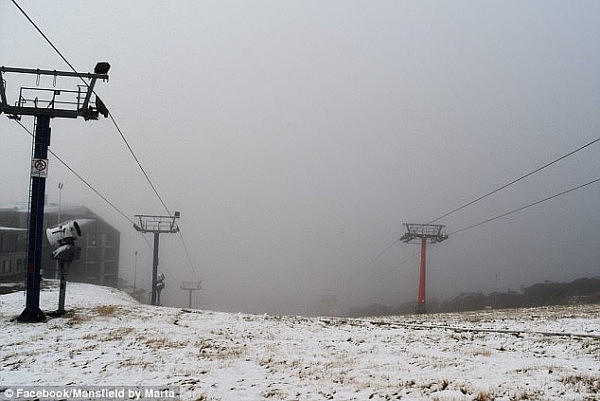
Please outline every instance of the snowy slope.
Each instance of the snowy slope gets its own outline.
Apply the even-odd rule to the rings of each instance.
[[[141,305],[115,289],[69,282],[67,289],[67,316],[36,324],[15,323],[14,319],[23,309],[26,300],[22,292],[0,296],[0,388],[16,385],[181,385],[182,399],[219,400],[469,400],[477,399],[598,400],[600,388],[600,305],[400,317],[352,319],[233,314]],[[57,287],[42,291],[41,309],[54,310],[58,297]]]

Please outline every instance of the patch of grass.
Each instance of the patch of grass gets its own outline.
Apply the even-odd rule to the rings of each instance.
[[[275,397],[279,399],[284,399],[286,395],[282,390],[278,389],[271,389],[261,393],[261,396],[265,398],[273,398]]]
[[[118,306],[114,305],[100,305],[95,308],[95,312],[100,316],[113,316],[118,309],[119,309]]]
[[[509,399],[512,401],[527,400],[531,399],[529,393],[525,392],[520,392],[522,393],[517,393],[510,396]]]
[[[440,387],[441,391],[445,390],[449,385],[450,383],[448,379],[444,379],[440,384]]]
[[[494,398],[490,396],[489,392],[481,391],[479,391],[476,396],[475,395],[474,401],[486,401],[491,400]]]
[[[243,345],[232,345],[222,342],[217,342],[207,339],[203,339],[191,345],[198,350],[198,357],[214,360],[219,359],[237,358],[242,356],[246,351]],[[266,363],[264,359],[262,363]]]
[[[162,337],[162,338],[155,337],[153,338],[147,338],[143,339],[143,343],[150,348],[162,349],[173,348],[184,348],[189,345],[189,341],[170,341],[166,338]],[[138,336],[138,342],[142,337]]]
[[[195,401],[219,401],[222,399],[218,398],[214,398],[213,396],[209,396],[205,394],[201,394]]]
[[[564,377],[560,381],[566,385],[574,386],[579,392],[582,388],[592,393],[600,393],[600,377],[589,376],[582,374],[578,374]]]
[[[143,369],[146,369],[154,364],[148,361],[129,359],[125,359],[127,360],[120,361],[118,365],[120,367],[130,368],[133,367],[139,367]]]
[[[86,321],[88,321],[92,318],[89,315],[85,314],[78,313],[74,310],[70,310],[65,313],[64,317],[68,319],[70,324],[79,323]]]
[[[119,327],[121,328],[116,328],[109,331],[108,334],[109,339],[120,339],[126,335],[134,331],[134,328],[130,327]]]
[[[491,355],[491,351],[486,349],[478,349],[473,352],[473,356],[479,356],[490,357]]]

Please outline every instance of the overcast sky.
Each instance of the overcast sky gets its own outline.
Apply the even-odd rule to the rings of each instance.
[[[377,302],[392,305],[417,299],[418,246],[399,242],[372,260],[406,231],[402,223],[425,223],[600,136],[600,4],[596,1],[132,1],[23,1],[19,3],[78,71],[91,71],[98,60],[111,62],[110,82],[97,84],[98,92],[171,211],[181,210],[180,226],[197,274],[193,274],[178,235],[161,235],[161,269],[167,276],[165,303],[187,303],[187,294],[178,288],[182,280],[203,280],[200,302],[213,309],[261,312],[314,313],[322,310],[321,295],[335,295],[340,309]],[[547,280],[560,281],[600,275],[600,184],[595,184],[527,210],[452,236],[447,241],[428,247],[428,297],[444,298],[466,291],[518,290],[522,286]],[[51,149],[128,216],[166,213],[144,178],[110,119],[94,121],[53,119]],[[439,221],[451,232],[600,177],[600,142],[493,196]],[[134,252],[138,250],[138,281],[149,285],[152,251],[130,224],[51,156],[47,192],[50,203],[58,201],[58,182],[63,182],[62,202],[84,204],[121,230],[121,276],[133,282]],[[65,63],[10,1],[0,2],[0,64],[15,67],[68,70]],[[0,115],[1,202],[24,202],[28,195],[31,137],[16,123]],[[14,74],[5,76],[9,99],[15,102],[20,83]],[[74,90],[78,82],[59,79],[57,87]],[[52,79],[41,79],[40,87],[52,87]],[[31,116],[21,121],[32,130]]]

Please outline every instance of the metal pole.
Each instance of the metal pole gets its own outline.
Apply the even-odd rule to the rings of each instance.
[[[421,241],[421,251],[420,270],[419,289],[418,300],[417,313],[426,313],[426,251],[426,246],[427,238],[422,236]]]
[[[61,216],[61,209],[62,193],[62,189],[64,185],[64,184],[59,182],[58,185],[59,193],[58,208],[57,225],[60,224]]]
[[[57,225],[57,226],[60,225],[61,219],[61,201],[62,189],[64,184],[59,182],[58,185],[59,194],[58,201]],[[59,276],[60,265],[59,267],[59,262],[57,259],[55,266],[55,277],[53,278],[57,279],[61,276]]]
[[[36,175],[32,174],[31,179],[31,198],[29,222],[28,249],[28,259],[26,281],[26,307],[17,320],[23,322],[40,322],[45,320],[45,315],[39,307],[40,295],[42,244],[44,212],[45,187],[46,181],[45,174],[40,174]],[[48,147],[50,143],[50,116],[36,116],[37,123],[34,138],[34,159],[47,160]]]
[[[497,309],[497,303],[498,285],[498,275],[496,272],[495,277],[494,295],[494,303],[493,308],[496,309]]]
[[[65,305],[66,286],[66,282],[65,261],[59,261],[60,271],[60,282],[59,301],[57,314],[62,317],[65,313],[64,305]]]
[[[191,310],[192,306],[192,294],[193,290],[190,289],[189,292],[189,307]]]
[[[159,239],[159,234],[157,231],[154,235],[154,240],[153,261],[152,282],[152,286],[151,305],[158,305],[157,301],[157,285],[158,263]]]
[[[138,252],[137,249],[134,253],[134,281],[133,286],[134,290],[136,290],[137,276],[137,258]]]

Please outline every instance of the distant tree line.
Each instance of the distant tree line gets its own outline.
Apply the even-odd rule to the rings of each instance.
[[[434,299],[427,301],[427,311],[431,313],[467,311],[486,309],[496,309],[558,305],[594,303],[600,303],[600,278],[581,278],[568,283],[560,283],[550,282],[538,283],[525,288],[521,292],[511,291],[486,294],[479,292],[463,293],[444,301]],[[348,315],[353,316],[374,316],[406,314],[414,313],[416,309],[416,302],[408,302],[395,307],[376,304],[349,310]]]

